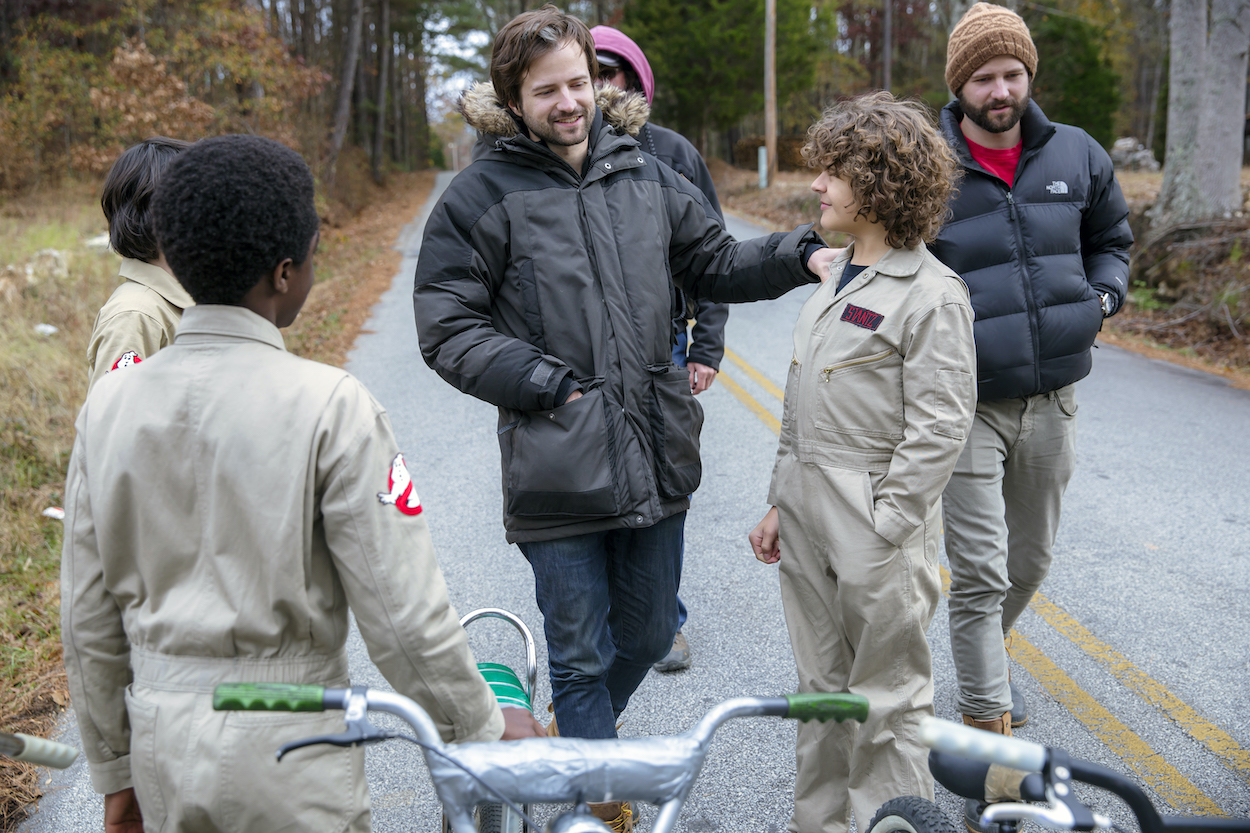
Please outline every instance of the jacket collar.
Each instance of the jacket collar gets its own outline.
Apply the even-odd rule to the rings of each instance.
[[[197,305],[185,311],[176,332],[175,343],[206,343],[237,340],[248,340],[265,344],[280,350],[286,350],[280,331],[272,323],[244,307],[227,305]]]
[[[573,173],[575,182],[587,183],[611,172],[645,164],[637,154],[604,164],[605,157],[623,150],[630,150],[639,146],[635,137],[649,117],[649,108],[642,94],[622,91],[606,85],[596,87],[596,111],[589,138],[588,162],[584,179],[543,143],[533,141],[522,128],[522,123],[499,101],[492,84],[480,81],[463,93],[458,106],[468,125],[479,131],[480,137],[473,150],[473,161],[491,157],[492,153],[506,153],[511,160],[543,168],[552,168]]]
[[[120,276],[140,284],[155,292],[171,304],[184,310],[195,305],[193,299],[173,276],[160,267],[135,258],[122,258],[119,270]]]
[[[915,274],[921,267],[926,249],[924,243],[920,243],[913,249],[891,249],[874,264],[865,269],[865,273],[874,273],[890,277],[905,278]],[[854,247],[853,243],[829,264],[830,280],[836,285],[840,278],[843,270],[853,255]]]
[[[1036,102],[1031,99],[1020,121],[1025,154],[1030,154],[1046,144],[1055,132],[1055,125],[1045,115]],[[965,167],[981,167],[973,160],[966,138],[959,126],[964,114],[957,99],[951,101],[941,110],[939,120],[942,131]]]

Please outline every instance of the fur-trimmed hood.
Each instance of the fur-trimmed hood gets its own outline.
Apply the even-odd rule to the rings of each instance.
[[[517,121],[512,114],[500,101],[491,82],[478,82],[463,92],[457,105],[468,125],[481,133],[508,138],[520,133]],[[650,109],[643,94],[622,91],[610,85],[597,85],[595,95],[595,101],[606,122],[613,127],[635,137],[648,120]]]

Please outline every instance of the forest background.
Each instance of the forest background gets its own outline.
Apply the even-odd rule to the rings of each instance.
[[[60,505],[75,416],[85,395],[85,346],[96,311],[116,284],[116,257],[91,246],[105,228],[98,201],[100,180],[122,149],[154,134],[186,139],[235,132],[267,135],[299,151],[314,171],[323,230],[317,287],[286,341],[295,353],[340,364],[370,307],[399,267],[392,242],[423,204],[434,177],[470,139],[454,105],[460,87],[484,75],[491,41],[500,27],[537,0],[0,0],[0,584],[0,730],[42,733],[68,703],[60,666],[58,574],[61,524],[42,512]],[[1205,198],[1219,189],[1197,177],[1213,154],[1240,170],[1248,33],[1222,44],[1220,34],[1249,32],[1250,0],[1019,0],[1010,4],[1028,20],[1041,58],[1033,94],[1050,118],[1086,128],[1104,147],[1125,136],[1171,162],[1164,174],[1122,171],[1137,239],[1130,306],[1115,321],[1117,337],[1144,341],[1245,384],[1250,363],[1250,245],[1239,178],[1222,166],[1212,176],[1234,192],[1218,207]],[[689,136],[709,160],[725,205],[776,227],[809,221],[818,214],[798,152],[806,129],[832,100],[881,87],[939,108],[950,99],[944,80],[946,35],[971,0],[776,0],[780,173],[775,187],[760,191],[753,170],[763,131],[763,0],[579,0],[561,6],[589,23],[617,25],[643,46],[659,83],[652,118]],[[40,792],[34,769],[0,758],[0,831],[12,828]],[[1213,112],[1236,131],[1233,150],[1201,147]],[[1168,63],[1180,43],[1185,57],[1178,76]],[[1212,89],[1232,96],[1231,104],[1205,94]]]

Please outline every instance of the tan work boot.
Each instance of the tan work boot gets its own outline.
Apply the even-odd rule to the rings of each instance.
[[[554,703],[549,704],[548,710],[552,715],[551,721],[545,730],[548,737],[559,737],[558,725],[554,713]]]
[[[966,715],[961,716],[964,724],[980,730],[1001,734],[1009,737],[1012,736],[1011,721],[1011,715],[1009,711],[993,719],[985,721],[976,720]]]
[[[610,802],[592,803],[588,805],[592,815],[604,822],[615,833],[631,833],[634,827],[632,808],[630,802]]]
[[[1007,711],[996,718],[986,721],[976,720],[967,715],[962,716],[963,723],[974,728],[1007,736],[1012,736],[1011,721],[1011,712]],[[978,801],[974,799],[965,799],[965,825],[969,833],[987,833],[980,820],[987,803]]]

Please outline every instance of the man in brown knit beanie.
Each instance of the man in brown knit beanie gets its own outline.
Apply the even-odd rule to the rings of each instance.
[[[964,167],[964,180],[932,252],[964,278],[971,295],[978,360],[978,406],[970,437],[943,496],[945,543],[951,567],[950,632],[958,684],[957,705],[966,724],[1007,735],[1028,720],[1022,695],[1008,677],[1007,636],[1049,571],[1063,493],[1075,467],[1075,383],[1090,373],[1092,344],[1104,318],[1118,311],[1126,292],[1129,245],[1128,211],[1106,152],[1081,128],[1050,122],[1029,95],[1039,59],[1026,24],[1013,10],[980,1],[970,8],[949,36],[945,79],[955,99],[940,112],[940,126]],[[978,832],[981,806],[970,801],[965,818],[969,828]]]

